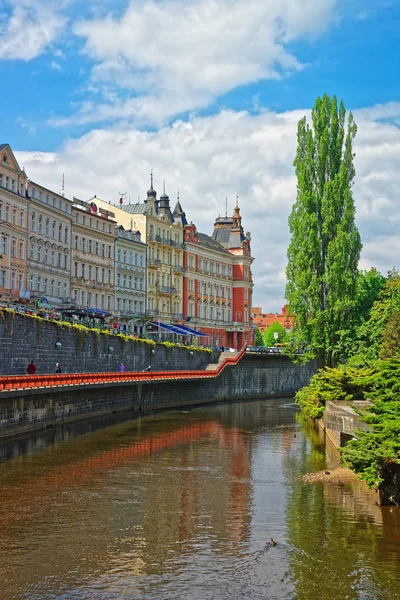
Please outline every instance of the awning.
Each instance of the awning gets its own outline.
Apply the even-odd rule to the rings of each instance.
[[[161,322],[151,322],[150,324],[158,327],[178,335],[193,335],[199,337],[204,337],[207,335],[200,332],[191,329],[184,326],[180,325],[165,324]]]

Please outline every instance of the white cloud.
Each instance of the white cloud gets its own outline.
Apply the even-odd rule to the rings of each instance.
[[[240,112],[227,111],[205,118],[193,117],[187,122],[179,121],[156,132],[145,132],[129,127],[95,130],[79,139],[68,141],[58,153],[15,152],[21,164],[25,166],[29,176],[58,191],[61,189],[62,174],[65,173],[67,195],[86,199],[94,194],[117,203],[120,191],[127,191],[133,201],[144,198],[149,185],[149,171],[154,168],[157,191],[161,192],[161,182],[164,177],[173,205],[179,188],[181,202],[189,220],[195,222],[200,231],[211,234],[215,217],[225,212],[225,197],[228,196],[228,211],[232,212],[237,193],[242,212],[244,230],[252,232],[252,252],[256,259],[253,266],[255,278],[255,302],[268,311],[280,310],[283,302],[287,244],[289,240],[287,220],[297,190],[292,163],[295,152],[297,120],[308,111],[299,110],[280,114],[267,111],[257,115]],[[356,140],[356,183],[354,189],[357,211],[357,220],[364,243],[361,267],[373,265],[385,272],[398,262],[400,207],[397,199],[400,186],[398,159],[400,152],[400,130],[395,125],[379,122],[381,112],[375,114],[375,120],[366,119],[366,112],[357,111],[355,115],[359,130]],[[388,107],[382,106],[382,114],[386,113]]]
[[[288,47],[289,43],[304,37],[312,37],[322,32],[330,21],[336,0],[280,0],[186,0],[164,0],[160,2],[141,0],[130,3],[125,13],[117,18],[110,16],[95,20],[88,20],[77,23],[73,31],[85,40],[85,51],[95,63],[91,76],[92,80],[114,90],[120,89],[132,92],[129,98],[116,96],[115,101],[87,102],[71,117],[52,120],[54,124],[98,122],[117,119],[127,119],[136,123],[155,123],[160,125],[173,115],[207,106],[217,97],[239,86],[269,78],[277,78],[303,67]]]
[[[65,23],[65,18],[54,9],[54,3],[48,1],[20,0],[12,0],[13,9],[10,15],[3,14],[0,18],[0,59],[10,60],[15,59],[28,61],[39,56],[60,33]]]

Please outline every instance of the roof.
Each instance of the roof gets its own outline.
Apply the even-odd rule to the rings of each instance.
[[[230,228],[221,228],[219,229],[215,229],[213,233],[213,239],[221,244],[228,244],[229,240],[230,230]]]
[[[230,254],[220,243],[212,238],[212,237],[202,233],[198,233],[198,238],[199,244],[205,247],[222,252],[225,254]]]
[[[242,246],[242,242],[246,239],[244,235],[239,231],[233,232],[231,230],[229,238],[228,247],[232,249],[237,248],[241,248]]]
[[[6,148],[9,144],[5,143],[6,144],[0,144],[0,151],[1,151]]]
[[[120,208],[125,211],[131,214],[142,214],[145,212],[145,208],[146,204],[144,202],[142,203],[138,203],[126,205],[122,205]]]

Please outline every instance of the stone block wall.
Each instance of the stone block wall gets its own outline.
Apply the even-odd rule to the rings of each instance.
[[[140,371],[151,365],[152,370],[194,370],[205,369],[209,363],[218,361],[219,353],[193,352],[192,356],[187,349],[177,347],[169,348],[161,344],[154,346],[138,341],[126,341],[118,336],[99,334],[95,332],[86,332],[71,328],[61,326],[57,323],[0,310],[0,375],[13,375],[26,373],[27,364],[33,359],[37,368],[36,374],[54,373],[56,361],[60,363],[63,373],[118,371],[121,361],[125,367],[125,371]],[[61,343],[60,347],[55,346],[57,342]]]

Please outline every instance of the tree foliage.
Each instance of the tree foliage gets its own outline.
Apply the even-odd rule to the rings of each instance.
[[[263,331],[259,328],[258,327],[256,334],[256,346],[259,347],[264,346],[264,336]]]
[[[308,386],[302,388],[295,396],[295,402],[300,405],[305,415],[314,418],[320,418],[325,410],[326,401],[345,401],[349,402],[357,400],[363,400],[365,392],[370,389],[372,384],[370,379],[374,372],[372,369],[357,369],[345,367],[333,368],[327,367],[319,370],[317,374],[313,376]]]
[[[338,331],[342,330],[352,308],[357,287],[357,269],[361,248],[360,236],[354,221],[355,211],[351,188],[355,173],[353,162],[354,155],[352,146],[357,127],[350,112],[346,122],[346,111],[342,102],[338,105],[337,99],[325,95],[316,101],[312,111],[312,127],[308,124],[305,117],[299,121],[297,138],[298,142],[296,157],[294,163],[297,179],[297,198],[289,218],[291,238],[288,253],[286,296],[289,302],[290,311],[296,315],[296,326],[305,344],[313,350],[323,364],[332,365],[335,359],[334,350],[338,340]]]
[[[286,331],[282,324],[275,320],[264,332],[264,345],[267,347],[271,347],[275,345],[275,343],[282,343],[286,340],[287,335]],[[278,337],[276,340],[273,333],[278,333]]]

